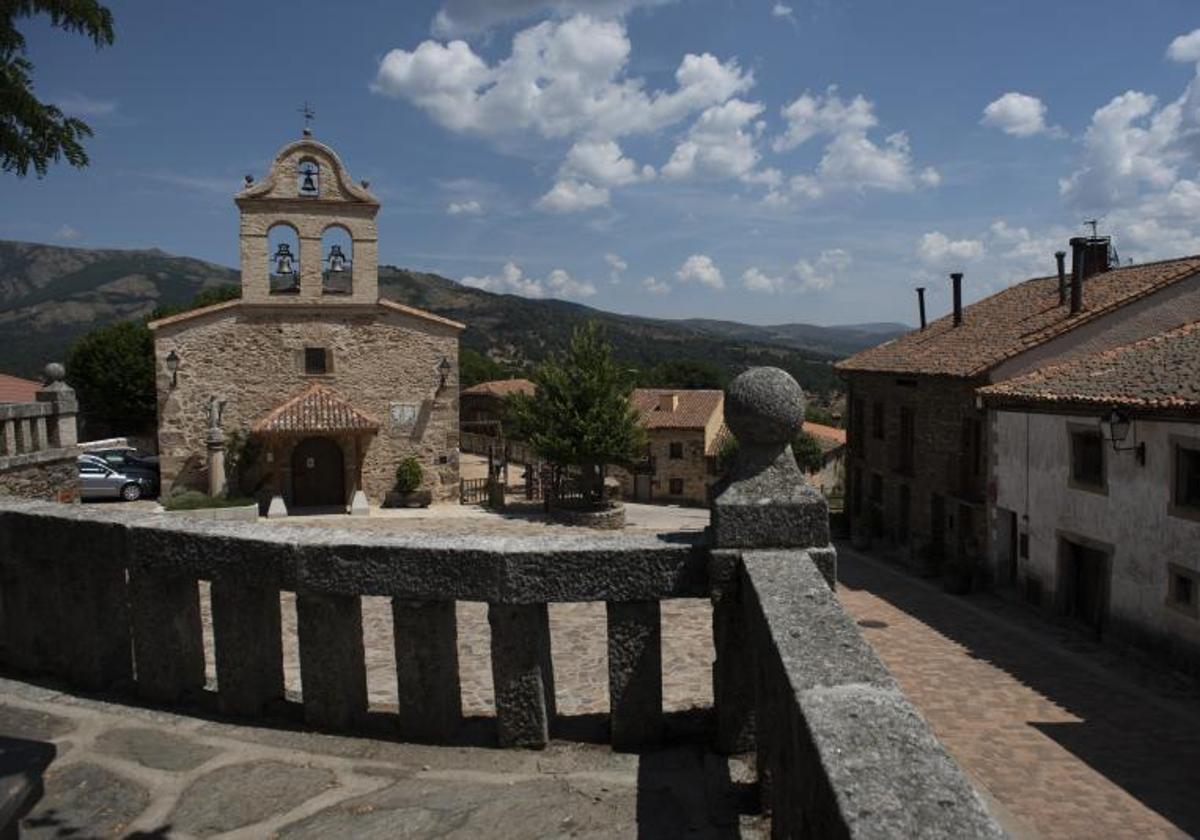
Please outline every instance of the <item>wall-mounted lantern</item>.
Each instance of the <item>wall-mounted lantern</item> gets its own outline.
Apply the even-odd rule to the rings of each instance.
[[[437,371],[439,375],[439,389],[445,387],[448,377],[452,370],[452,366],[447,357],[444,356],[437,366]]]
[[[1136,431],[1134,427],[1134,422],[1127,414],[1114,406],[1107,414],[1101,417],[1101,435],[1110,441],[1114,451],[1134,451],[1136,459],[1139,465],[1145,465],[1145,442],[1136,442]],[[1135,444],[1128,446],[1121,446],[1129,436],[1131,431],[1135,432],[1134,436]]]
[[[180,362],[180,359],[176,351],[172,349],[165,358],[166,367],[172,378],[171,383],[171,388],[174,389],[177,384],[177,374]]]

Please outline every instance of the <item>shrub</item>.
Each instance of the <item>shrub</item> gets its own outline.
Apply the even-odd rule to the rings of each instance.
[[[396,471],[396,491],[403,493],[411,493],[420,487],[423,476],[423,471],[419,461],[414,457],[409,457],[401,461]]]

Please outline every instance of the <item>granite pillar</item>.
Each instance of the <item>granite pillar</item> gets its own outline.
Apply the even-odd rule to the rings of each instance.
[[[217,578],[211,584],[211,603],[218,691],[217,698],[219,708],[225,715],[260,716],[268,706],[284,697],[280,596],[279,590],[250,585],[237,579]]]
[[[357,597],[299,592],[296,597],[302,690],[305,719],[310,726],[328,729],[349,729],[364,717],[367,710],[367,694],[362,622],[361,599]]]
[[[400,732],[406,739],[435,742],[451,739],[462,718],[457,641],[456,611],[454,602],[414,601],[394,598],[392,602]]]
[[[134,565],[129,571],[130,612],[133,635],[137,693],[151,702],[176,703],[190,693],[201,690],[205,683],[204,654],[198,585],[196,579],[141,568]]]
[[[491,651],[499,741],[501,746],[515,746],[541,749],[547,745],[556,709],[547,604],[489,604],[488,614],[491,631]]]
[[[607,602],[608,665],[611,724],[611,741],[614,749],[631,749],[655,743],[661,738],[663,721],[660,602],[656,601],[640,602]]]

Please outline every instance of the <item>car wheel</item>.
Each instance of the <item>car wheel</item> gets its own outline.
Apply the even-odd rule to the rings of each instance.
[[[142,495],[142,491],[139,485],[131,482],[125,485],[121,491],[121,498],[126,501],[136,501],[140,499]]]

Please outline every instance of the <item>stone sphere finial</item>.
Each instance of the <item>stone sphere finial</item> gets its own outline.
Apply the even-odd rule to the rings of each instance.
[[[61,363],[55,362],[51,362],[46,365],[44,369],[44,374],[47,384],[52,384],[64,380],[66,375],[65,368]]]
[[[796,433],[802,426],[805,414],[805,398],[803,390],[792,376],[782,369],[771,367],[756,367],[748,370],[736,377],[726,389],[724,409],[725,423],[741,443],[752,445],[778,445],[790,443]]]

